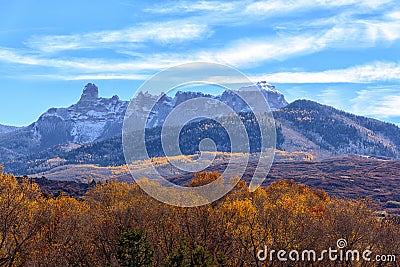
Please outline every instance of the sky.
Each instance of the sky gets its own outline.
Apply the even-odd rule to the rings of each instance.
[[[353,113],[379,119],[400,125],[400,5],[397,0],[330,0],[218,1],[74,1],[24,1],[20,0],[10,1],[0,0],[0,77],[1,85],[0,110],[0,124],[23,126],[33,122],[50,107],[67,107],[79,99],[85,84],[92,82],[98,85],[101,97],[119,95],[121,99],[129,100],[144,81],[160,71],[178,64],[200,61],[220,63],[236,68],[255,82],[264,80],[276,86],[285,96],[289,102],[299,99],[309,99]]]

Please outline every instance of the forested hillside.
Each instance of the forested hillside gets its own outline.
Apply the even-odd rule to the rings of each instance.
[[[298,100],[281,109],[273,113],[278,126],[282,127],[285,141],[281,148],[291,151],[299,150],[313,152],[325,157],[334,155],[353,154],[358,154],[380,156],[386,156],[396,158],[400,157],[400,128],[393,124],[380,121],[344,112],[328,106],[322,105],[312,101],[306,100]]]

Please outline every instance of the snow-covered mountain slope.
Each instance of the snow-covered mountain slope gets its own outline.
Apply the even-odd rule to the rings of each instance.
[[[13,132],[14,131],[18,129],[19,127],[4,125],[0,124],[0,134],[5,133]]]
[[[285,107],[289,104],[288,103],[285,99],[284,95],[280,92],[274,86],[270,84],[265,81],[260,81],[262,82],[258,82],[254,85],[249,86],[240,88],[239,91],[243,91],[251,89],[256,89],[253,87],[258,87],[261,91],[268,103],[271,110],[272,111]]]
[[[0,134],[0,146],[16,153],[25,155],[38,152],[56,145],[72,143],[85,144],[112,137],[121,133],[123,120],[126,109],[129,102],[120,100],[117,95],[111,98],[99,98],[98,93],[98,89],[96,85],[89,83],[84,88],[83,93],[80,99],[77,103],[66,108],[51,108],[39,117],[37,121],[26,127],[20,128],[10,133]]]
[[[109,99],[98,97],[98,88],[93,84],[89,83],[85,87],[79,102],[67,108],[51,108],[39,118],[37,122],[33,123],[30,127],[36,138],[40,139],[42,143],[47,143],[47,145],[58,144],[69,142],[80,143],[90,143],[100,139],[107,138],[120,134],[124,116],[128,103],[127,101],[122,101],[116,96]]]
[[[2,127],[0,127],[0,147],[5,151],[11,151],[13,155],[27,155],[56,146],[66,144],[88,144],[113,137],[121,134],[123,122],[129,102],[120,100],[118,96],[110,98],[100,98],[98,88],[95,84],[89,83],[85,86],[79,102],[66,108],[51,108],[39,117],[37,121],[26,127],[5,129],[1,134]],[[156,96],[146,93],[140,93],[131,103],[136,116],[143,117],[151,110],[147,123],[147,127],[161,126],[171,111],[180,104],[190,99],[201,97],[208,97],[212,101],[218,100],[230,106],[237,112],[246,111],[246,106],[234,92],[228,90],[217,96],[208,95],[198,92],[177,92],[172,98],[166,95]],[[272,86],[263,81],[252,86],[259,87],[270,104],[272,111],[287,105],[283,95]],[[195,107],[199,109],[206,108],[212,108],[213,104],[206,107]],[[5,155],[0,156],[0,161],[4,158],[11,158]],[[246,87],[238,90],[248,90],[252,87]],[[159,99],[156,105],[152,108],[152,104]]]
[[[230,107],[236,112],[244,112],[249,111],[248,105],[241,99],[237,93],[260,89],[268,103],[271,111],[273,111],[284,107],[288,105],[288,103],[285,99],[283,94],[278,91],[275,87],[263,81],[249,86],[240,88],[236,91],[232,90],[226,90],[220,95],[215,96],[208,94],[204,94],[200,92],[182,91],[177,92],[174,97],[170,97],[163,95],[152,110],[151,114],[147,122],[147,127],[161,126],[170,112],[180,104],[188,100],[203,97],[210,98],[210,102],[203,103],[204,106],[200,106],[192,107],[194,111],[196,110],[213,109],[209,113],[218,116],[227,115],[225,114],[218,114],[222,109],[215,105],[216,100],[225,104]],[[148,104],[145,108],[142,104],[154,102],[156,98],[149,94],[140,94],[135,105],[134,111],[147,110],[152,109]]]

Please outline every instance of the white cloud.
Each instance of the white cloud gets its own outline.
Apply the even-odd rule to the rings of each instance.
[[[400,20],[400,10],[396,10],[391,12],[390,12],[385,15],[385,17],[389,18],[387,19]]]
[[[347,14],[336,18],[332,18],[320,21],[313,21],[317,24],[306,25],[302,25],[302,27],[307,27],[312,28],[318,26],[322,28],[313,32],[319,37],[317,41],[324,49],[335,48],[345,49],[375,47],[378,42],[383,42],[390,43],[400,39],[400,20],[396,19],[355,19]]]
[[[85,81],[92,80],[135,80],[142,81],[147,79],[152,76],[144,74],[109,74],[106,73],[102,74],[95,74],[73,75],[50,74],[46,75],[31,75],[30,78],[42,80],[44,79],[47,80],[69,80],[67,81],[81,80]]]
[[[332,48],[340,48],[344,49],[353,48],[363,48],[376,46],[378,42],[393,42],[400,39],[400,13],[393,0],[340,0],[336,1],[326,0],[306,0],[292,1],[275,0],[271,1],[260,1],[254,2],[247,6],[245,13],[250,14],[254,17],[267,19],[269,16],[286,15],[295,15],[292,17],[284,17],[287,19],[280,21],[275,21],[272,27],[282,36],[286,37],[303,36],[307,35],[315,37],[315,41],[320,50]],[[305,15],[299,18],[298,12],[303,12],[313,11],[312,15]],[[330,10],[334,11],[331,16],[327,16],[330,12],[316,11],[316,9]],[[258,17],[253,15],[258,13]],[[319,51],[318,49],[311,52]]]
[[[400,81],[400,64],[391,62],[377,62],[370,64],[350,67],[343,69],[338,69],[315,72],[283,72],[261,75],[254,77],[257,80],[265,80],[272,83],[335,83],[339,82],[346,83],[366,83],[380,81]]]
[[[77,58],[59,59],[50,58],[33,55],[27,53],[23,54],[17,51],[8,49],[0,49],[0,61],[35,66],[55,68],[68,73],[78,73],[77,75],[84,73],[91,73],[95,72],[100,73],[112,73],[115,75],[130,73],[129,74],[148,71],[152,72],[166,68],[178,64],[186,62],[185,60],[168,60],[165,58],[157,56],[150,56],[145,60],[141,59],[128,61],[100,59]]]
[[[34,49],[46,52],[56,52],[66,50],[72,50],[92,48],[104,48],[111,47],[115,48],[121,45],[128,44],[135,44],[150,41],[161,43],[176,43],[200,38],[212,34],[207,26],[203,24],[198,24],[181,21],[171,21],[163,23],[145,23],[119,30],[101,31],[81,34],[61,35],[34,36],[27,41],[26,45]]]
[[[71,76],[74,72],[77,76],[84,75],[99,75],[105,79],[113,77],[132,77],[132,74],[148,75],[160,70],[179,64],[192,61],[203,61],[224,63],[238,67],[244,67],[262,62],[267,60],[280,59],[297,54],[310,53],[323,49],[326,44],[319,42],[318,38],[306,36],[275,40],[270,42],[256,41],[244,41],[236,43],[225,49],[211,52],[197,52],[190,55],[172,54],[167,53],[150,55],[145,57],[127,61],[119,60],[77,58],[58,59],[37,56],[8,49],[0,49],[0,61],[36,66],[56,68],[64,75]],[[369,64],[340,69],[336,69],[314,72],[282,72],[258,75],[252,80],[266,80],[272,83],[333,83],[337,82],[352,83],[366,83],[378,81],[400,81],[400,64],[395,62],[376,62]]]
[[[0,60],[14,63],[47,67],[51,67],[60,69],[77,70],[81,72],[100,72],[102,73],[109,72],[121,74],[117,72],[133,72],[154,71],[166,68],[174,65],[192,61],[200,61],[217,62],[245,68],[268,60],[277,59],[282,60],[290,56],[307,53],[311,53],[321,49],[320,45],[315,37],[307,36],[294,36],[296,37],[277,38],[262,40],[252,40],[244,39],[233,43],[224,48],[206,51],[190,51],[186,54],[171,53],[149,54],[145,55],[135,54],[136,58],[131,60],[75,58],[65,58],[59,57],[56,59],[44,54],[39,56],[31,53],[21,53],[20,51],[7,49],[0,50]],[[127,54],[130,54],[128,50]]]
[[[368,32],[368,36],[371,40],[375,41],[379,40],[394,41],[400,39],[400,20],[396,19],[397,20],[385,21],[365,21],[366,29],[367,34]]]
[[[317,101],[320,103],[331,106],[341,109],[345,109],[344,105],[345,101],[343,101],[344,96],[335,88],[331,88],[330,87],[323,89],[317,96]]]
[[[175,1],[177,2],[172,2],[162,5],[158,4],[151,8],[147,8],[143,11],[154,13],[179,13],[184,12],[186,13],[203,11],[224,12],[232,11],[236,6],[238,4],[242,5],[242,3],[238,1],[236,2],[209,1]]]
[[[379,118],[385,119],[386,118],[400,116],[400,91],[395,89],[389,88],[378,88],[374,89],[367,89],[361,90],[357,92],[357,97],[351,100],[353,104],[352,108],[355,113],[368,116],[375,116]]]
[[[379,41],[392,42],[400,39],[400,28],[399,11],[394,10],[384,14],[378,13],[378,15],[368,19],[357,19],[352,16],[365,9],[370,11],[375,8],[379,8],[392,1],[388,0],[339,0],[335,1],[321,0],[313,1],[309,0],[289,1],[274,1],[254,2],[240,1],[227,3],[221,1],[173,2],[149,11],[160,12],[174,12],[180,9],[189,12],[201,10],[218,20],[235,19],[251,26],[252,24],[261,25],[259,19],[264,17],[253,14],[276,11],[295,12],[299,10],[310,10],[318,8],[350,7],[333,17],[322,16],[308,17],[301,20],[299,28],[292,31],[285,29],[267,33],[256,38],[246,38],[233,40],[228,37],[222,40],[216,35],[210,42],[199,47],[192,47],[180,53],[157,48],[153,43],[166,44],[188,41],[190,47],[190,41],[208,37],[214,30],[207,17],[195,15],[189,18],[162,23],[158,22],[145,23],[118,30],[101,31],[68,35],[57,35],[35,36],[26,41],[29,50],[0,49],[0,61],[35,66],[55,68],[63,75],[68,77],[72,74],[81,75],[99,75],[104,78],[116,76],[131,77],[130,73],[148,74],[178,64],[190,61],[207,61],[223,63],[244,69],[260,65],[265,62],[274,60],[283,61],[288,58],[336,48],[344,49],[348,48],[375,47]],[[314,82],[368,82],[378,80],[398,80],[398,63],[377,63],[375,64],[349,68],[341,70],[331,70],[316,72],[283,72],[264,75],[269,82],[291,82],[295,83]],[[116,54],[104,58],[99,51],[98,58],[72,57],[62,53],[68,50],[89,49],[109,48]],[[268,27],[276,29],[281,25],[285,25],[286,21],[279,21]],[[221,14],[215,17],[216,10],[222,10]],[[290,23],[297,23],[296,19]]]
[[[208,1],[203,0],[199,1],[171,1],[160,4],[160,3],[149,8],[145,8],[143,11],[151,13],[162,14],[192,13],[196,12],[201,14],[195,14],[201,17],[208,14],[203,14],[208,12],[213,14],[218,13],[221,15],[216,18],[216,21],[226,19],[231,20],[233,15],[239,21],[246,17],[245,21],[251,19],[258,20],[263,18],[255,15],[274,16],[302,11],[307,11],[317,9],[331,9],[341,7],[346,7],[354,9],[360,8],[369,9],[377,9],[389,3],[393,2],[393,0],[312,0],[292,0],[246,1]],[[225,16],[229,14],[232,16]]]
[[[237,41],[222,49],[209,52],[201,52],[196,55],[199,60],[214,61],[233,65],[237,67],[247,67],[269,60],[282,60],[290,56],[301,54],[305,54],[312,53],[321,49],[320,45],[318,43],[316,38],[311,36],[293,36],[295,37],[279,38],[274,38],[262,40],[255,40],[245,39]]]
[[[283,13],[289,13],[294,11],[311,10],[319,8],[327,9],[330,8],[335,8],[345,6],[363,7],[372,9],[377,8],[385,4],[392,2],[392,0],[330,0],[299,0],[295,1],[272,0],[268,1],[260,1],[254,2],[247,6],[246,11],[248,13],[263,15],[271,15]]]

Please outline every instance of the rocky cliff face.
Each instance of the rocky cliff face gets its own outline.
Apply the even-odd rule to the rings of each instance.
[[[271,110],[272,111],[286,107],[288,103],[285,99],[284,95],[280,92],[274,86],[270,84],[265,81],[260,81],[262,82],[258,82],[254,85],[246,87],[240,88],[239,91],[252,90],[256,89],[253,87],[255,87],[259,88],[267,101]]]
[[[174,97],[162,96],[153,109],[147,123],[147,127],[161,126],[168,115],[172,110],[180,104],[190,99],[200,98],[201,97],[210,98],[210,103],[204,103],[204,106],[198,106],[192,108],[194,109],[201,110],[212,108],[214,113],[210,112],[216,116],[221,116],[227,114],[218,114],[218,110],[222,110],[213,104],[217,100],[230,107],[236,112],[245,112],[250,111],[248,105],[241,99],[237,93],[247,92],[260,89],[262,93],[269,105],[271,111],[273,111],[285,107],[289,104],[285,99],[283,94],[278,91],[275,87],[263,81],[250,86],[241,88],[236,91],[232,90],[226,90],[220,95],[215,96],[208,94],[204,94],[200,92],[190,92],[178,91]],[[154,102],[154,96],[147,94],[143,94],[139,96],[141,100],[136,110],[149,109],[152,107],[144,105],[147,107],[140,106],[151,101],[152,98]]]
[[[0,161],[8,161],[13,158],[39,152],[54,146],[73,143],[78,144],[87,144],[121,135],[123,122],[129,102],[120,100],[117,95],[111,98],[99,98],[99,89],[94,83],[88,83],[84,88],[79,101],[67,108],[51,108],[39,117],[37,121],[26,127],[18,128],[4,128],[3,132],[0,126],[0,151],[5,151],[0,157]],[[207,95],[199,92],[178,92],[172,98],[163,94],[154,107],[150,106],[160,97],[145,93],[141,93],[131,102],[136,116],[144,116],[151,110],[147,123],[148,128],[162,125],[168,115],[176,106],[190,99],[201,97],[207,97],[211,99],[218,100],[230,106],[237,112],[247,111],[247,107],[233,91],[226,91],[218,96]],[[270,104],[272,110],[288,105],[282,94],[277,91],[274,87],[264,82],[253,85],[259,87]],[[248,91],[250,87],[238,89]],[[195,107],[199,109],[208,107]]]
[[[67,108],[51,108],[40,117],[38,121],[27,127],[15,129],[11,132],[0,134],[0,162],[4,162],[7,171],[23,175],[27,173],[39,173],[55,166],[54,159],[61,164],[72,164],[93,163],[105,166],[125,164],[121,146],[121,130],[128,103],[115,96],[111,98],[99,98],[98,89],[94,84],[88,84],[85,88],[79,102]],[[240,90],[251,90],[258,86],[268,101],[273,113],[277,129],[277,148],[289,152],[303,151],[320,159],[348,154],[360,154],[364,157],[400,158],[400,129],[395,125],[351,114],[307,100],[298,100],[288,105],[282,94],[269,84],[262,82],[253,86],[241,88]],[[194,92],[180,92],[173,96],[164,95],[160,98],[147,93],[139,93],[132,103],[135,116],[143,116],[151,110],[147,127],[162,125],[171,110],[184,101],[199,97],[206,97],[226,103],[238,112],[246,111],[247,105],[232,91],[225,91],[220,96],[205,95]],[[187,136],[194,138],[185,140],[182,150],[192,153],[198,148],[197,137],[205,133],[202,121],[192,122],[186,129]],[[155,155],[163,150],[158,146],[159,129],[149,129],[149,151]],[[229,141],[223,133],[208,127],[209,133],[216,137],[217,144],[228,144]],[[157,103],[152,109],[151,105],[158,99]],[[250,117],[246,121],[251,123]]]
[[[109,99],[105,98],[99,98],[98,86],[89,82],[84,88],[81,98],[77,103],[67,108],[52,108],[42,115],[37,122],[30,126],[32,131],[36,137],[40,139],[44,146],[49,146],[68,142],[81,143],[85,144],[104,139],[120,134],[128,102],[119,100],[117,96]],[[214,96],[197,92],[186,92],[178,91],[174,97],[162,96],[154,107],[150,106],[156,101],[158,97],[145,93],[141,93],[133,100],[136,116],[144,116],[146,111],[152,110],[148,120],[147,127],[153,127],[162,125],[165,119],[172,110],[180,104],[190,99],[201,97],[205,97],[218,100],[230,106],[237,112],[247,111],[247,105],[232,91],[227,90],[222,94],[218,96]],[[284,96],[273,87],[265,82],[261,82],[251,87],[238,89],[239,91],[252,89],[256,86],[261,89],[262,93],[270,104],[271,110],[275,110],[284,107],[288,104],[284,98]]]
[[[86,144],[105,139],[121,134],[122,125],[125,112],[128,105],[128,101],[122,101],[116,96],[109,98],[100,98],[96,84],[88,83],[84,89],[81,98],[77,103],[66,108],[51,108],[39,117],[37,121],[26,127],[16,128],[12,131],[0,133],[0,151],[4,151],[0,156],[0,162],[42,151],[53,146],[72,143],[81,144]]]
[[[94,84],[90,83],[88,83],[84,88],[82,95],[78,103],[83,103],[92,102],[96,101],[99,97],[98,91],[98,87]]]
[[[99,98],[98,93],[98,89],[96,85],[90,83],[85,86],[79,102],[67,108],[51,108],[38,119],[38,121],[29,126],[34,134],[41,142],[43,147],[69,142],[80,143],[90,143],[102,139],[111,137],[120,134],[124,116],[128,103],[127,101],[121,101],[117,96],[109,99],[105,98]]]

